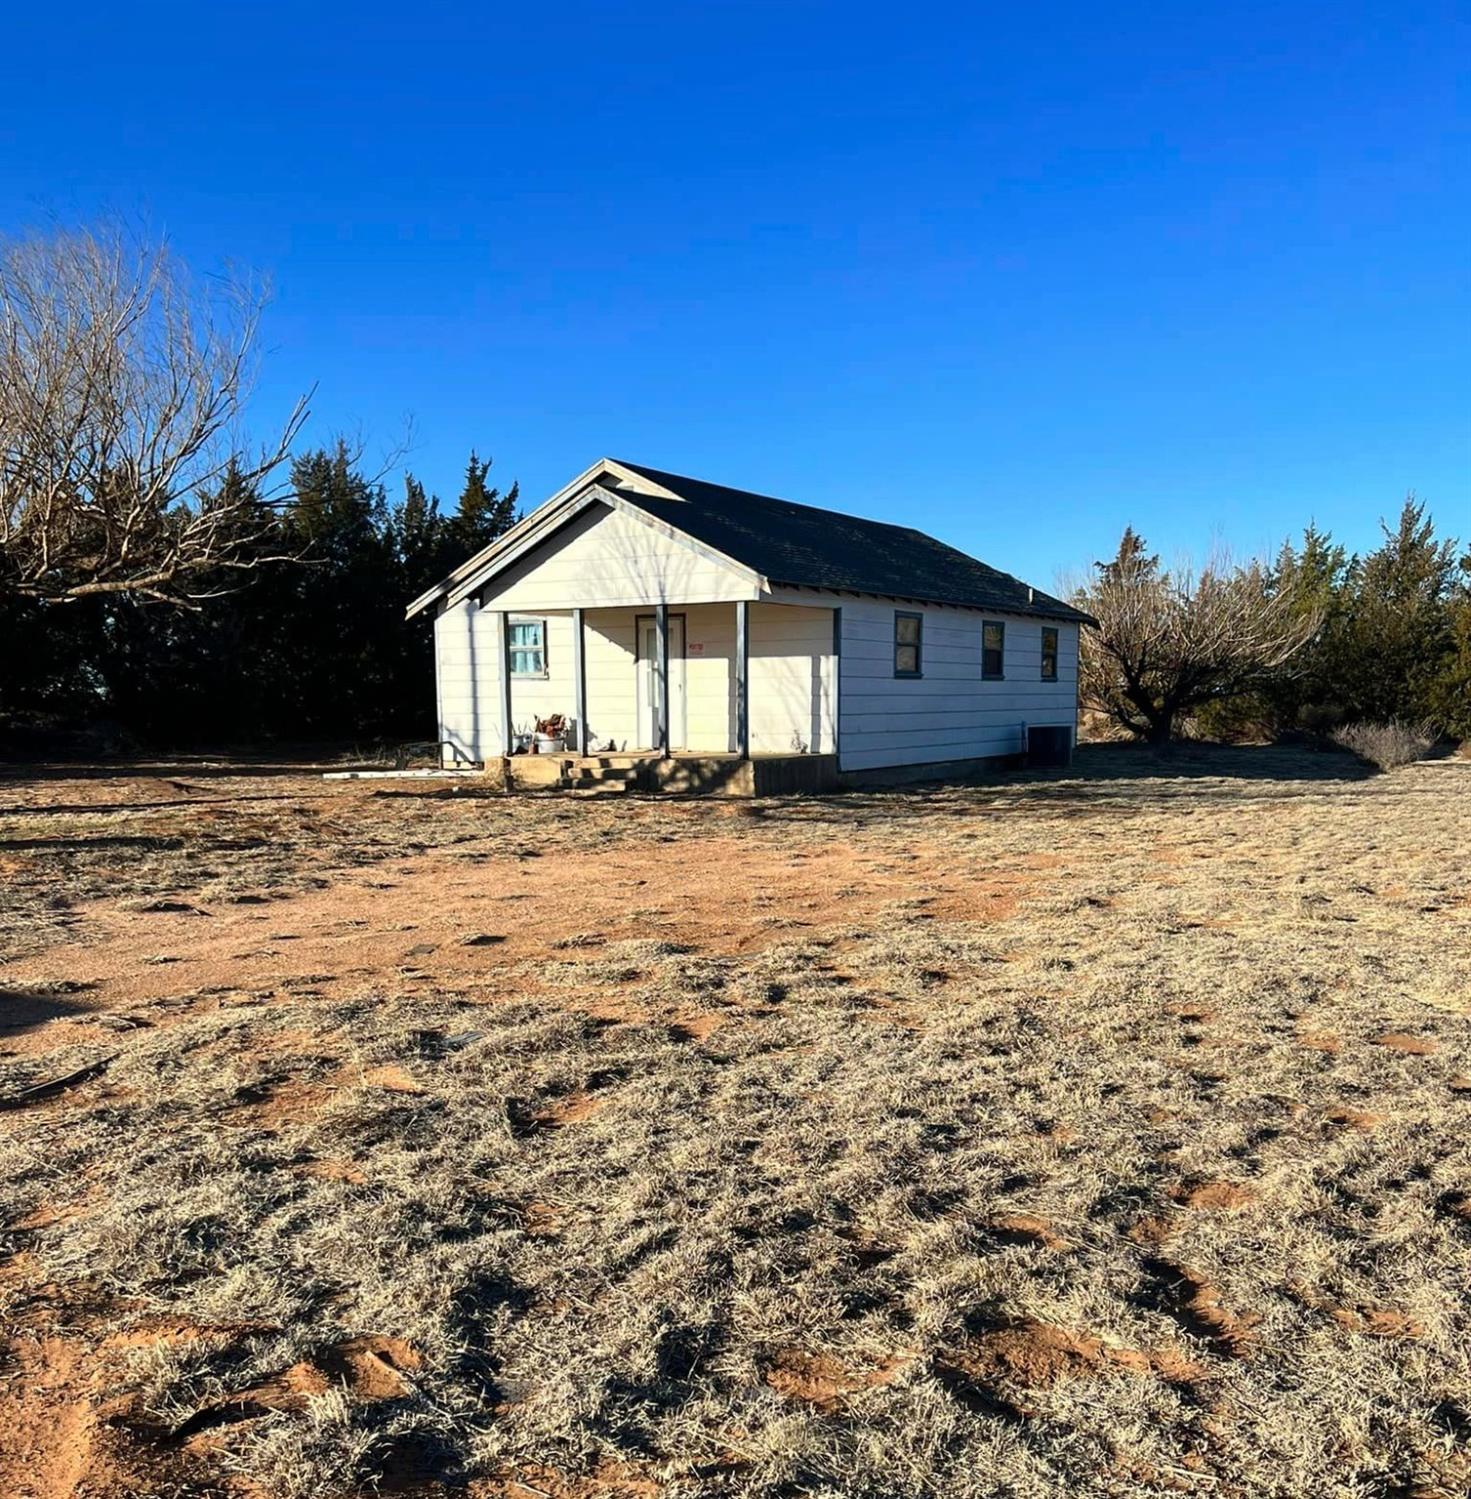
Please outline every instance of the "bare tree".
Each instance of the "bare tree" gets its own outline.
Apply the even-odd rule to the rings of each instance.
[[[1080,665],[1080,695],[1083,703],[1151,742],[1165,742],[1174,735],[1183,716],[1204,704],[1250,691],[1288,663],[1316,634],[1321,621],[1295,599],[1273,591],[1268,570],[1258,561],[1239,566],[1223,556],[1211,559],[1198,572],[1186,565],[1171,573],[1160,569],[1158,557],[1146,554],[1142,540],[1129,528],[1114,561],[1096,564],[1094,576],[1074,594],[1076,604],[1096,619],[1096,627],[1084,631]]]
[[[252,380],[262,295],[245,281],[223,279],[200,286],[162,245],[142,246],[121,230],[108,228],[0,241],[0,588],[52,603],[121,592],[188,606],[231,587],[231,577],[271,559],[275,476],[307,414],[306,397],[298,401],[269,443],[251,447],[243,435],[243,413]]]

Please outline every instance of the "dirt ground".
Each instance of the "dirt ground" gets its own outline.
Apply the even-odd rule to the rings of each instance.
[[[672,1495],[1452,1495],[1471,1489],[1471,1044],[1471,761],[1443,761],[1372,777],[1351,757],[1311,751],[1096,748],[1069,773],[1006,776],[989,785],[754,803],[495,796],[464,782],[328,782],[302,766],[167,764],[0,772],[0,1493],[20,1499],[469,1493],[472,1499]]]

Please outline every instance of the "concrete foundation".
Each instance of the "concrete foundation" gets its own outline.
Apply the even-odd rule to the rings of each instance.
[[[629,793],[744,797],[792,794],[817,794],[838,789],[837,756],[805,754],[756,756],[679,754],[669,756],[613,754],[583,756],[556,754],[503,757],[487,761],[485,771],[492,783],[509,790],[559,790],[590,794]]]

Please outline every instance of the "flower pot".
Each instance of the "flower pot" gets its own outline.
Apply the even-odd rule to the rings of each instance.
[[[559,753],[565,751],[565,739],[538,734],[534,742],[534,748],[536,753]]]

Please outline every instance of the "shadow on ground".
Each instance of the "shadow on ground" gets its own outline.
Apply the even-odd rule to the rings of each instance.
[[[88,1007],[72,1000],[62,994],[17,990],[0,987],[0,1042],[10,1036],[34,1029],[52,1020],[84,1013]]]

